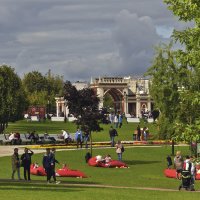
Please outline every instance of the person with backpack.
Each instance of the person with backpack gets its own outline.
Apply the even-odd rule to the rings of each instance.
[[[184,165],[183,159],[181,155],[181,153],[182,152],[178,151],[177,150],[176,155],[174,158],[174,167],[176,170],[176,178],[179,179],[179,176],[181,172],[183,169],[183,163]]]

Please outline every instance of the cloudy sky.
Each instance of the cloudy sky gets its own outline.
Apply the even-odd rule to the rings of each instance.
[[[152,59],[154,52],[153,47],[160,42],[166,42],[169,38],[171,33],[174,28],[179,29],[184,25],[179,23],[167,8],[162,0],[0,0],[0,64],[6,64],[12,66],[21,78],[26,73],[36,70],[44,74],[50,69],[53,74],[63,75],[65,80],[75,81],[80,80],[84,80],[89,81],[91,77],[108,76],[119,76],[140,75],[144,73],[151,64]]]

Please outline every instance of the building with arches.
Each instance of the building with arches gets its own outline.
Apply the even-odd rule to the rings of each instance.
[[[77,82],[72,84],[78,89],[82,89],[86,87],[89,87],[95,90],[96,93],[100,99],[99,109],[103,108],[104,98],[107,94],[111,97],[114,103],[114,108],[115,112],[120,112],[125,114],[136,118],[141,117],[144,112],[153,111],[153,101],[149,93],[149,86],[150,82],[148,79],[128,77],[98,77],[100,78],[91,79],[91,83],[81,82]],[[57,114],[61,112],[65,112],[65,115],[69,113],[65,105],[63,98],[56,98],[57,110]]]

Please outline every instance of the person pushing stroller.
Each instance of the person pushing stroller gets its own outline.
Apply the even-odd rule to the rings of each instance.
[[[181,185],[179,186],[179,190],[181,190],[181,188],[185,188],[186,190],[195,191],[194,186],[195,177],[196,173],[195,174],[196,169],[195,171],[195,166],[193,162],[193,157],[191,156],[186,156],[186,159],[184,163],[184,167],[182,171],[181,172],[180,177],[181,181]]]

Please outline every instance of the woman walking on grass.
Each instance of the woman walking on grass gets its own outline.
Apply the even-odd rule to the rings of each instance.
[[[120,140],[119,139],[116,145],[116,152],[118,156],[118,160],[121,161],[122,161],[122,154],[124,150],[123,151],[124,148]]]

